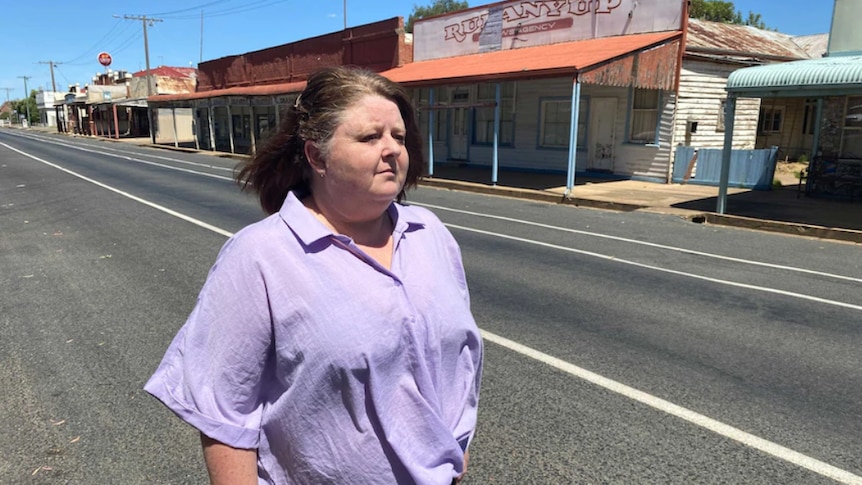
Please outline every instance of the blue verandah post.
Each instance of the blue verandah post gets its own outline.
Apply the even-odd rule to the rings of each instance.
[[[573,81],[572,106],[570,121],[570,135],[567,174],[567,179],[565,197],[569,197],[573,189],[575,181],[576,158],[577,146],[578,142],[577,135],[578,120],[580,108],[580,85],[576,76]]]

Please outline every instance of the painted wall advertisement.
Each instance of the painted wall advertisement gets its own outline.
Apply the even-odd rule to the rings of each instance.
[[[589,39],[623,35],[680,30],[682,22],[683,0],[540,0],[503,2],[465,10],[416,22],[414,26],[414,61],[418,61]]]

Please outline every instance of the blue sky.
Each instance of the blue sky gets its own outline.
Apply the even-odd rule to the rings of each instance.
[[[126,20],[123,16],[145,16],[164,20],[148,28],[150,65],[194,66],[199,62],[261,49],[341,30],[344,25],[345,0],[158,0],[93,3],[79,3],[77,8],[71,8],[72,3],[53,0],[5,1],[0,30],[3,46],[0,50],[0,101],[25,97],[23,76],[28,76],[28,89],[51,88],[50,62],[58,63],[54,70],[56,86],[60,92],[73,83],[87,84],[96,73],[105,70],[97,61],[98,52],[107,51],[114,57],[111,69],[133,71],[145,69],[145,60],[142,21]],[[746,17],[749,10],[760,13],[766,24],[785,33],[801,35],[829,32],[833,0],[734,0],[735,7]],[[347,26],[354,26],[398,16],[408,17],[415,5],[430,5],[432,0],[346,0]],[[470,0],[470,7],[493,2]]]

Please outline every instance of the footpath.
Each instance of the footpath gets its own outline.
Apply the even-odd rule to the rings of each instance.
[[[419,185],[449,189],[616,211],[640,211],[676,215],[696,223],[721,225],[862,244],[862,201],[837,200],[806,196],[792,180],[770,190],[754,190],[729,188],[725,214],[717,214],[718,187],[693,184],[665,184],[632,180],[612,180],[593,178],[576,178],[572,192],[566,196],[565,175],[506,171],[499,171],[497,184],[491,184],[491,172],[489,168],[464,167],[447,164],[434,166],[434,175],[423,177]],[[247,156],[153,144],[146,138],[126,138],[114,139],[90,137],[99,140],[240,159]],[[55,129],[35,127],[31,130],[56,133]]]
[[[833,200],[806,196],[795,181],[768,191],[730,188],[724,214],[717,214],[718,187],[690,184],[665,184],[632,180],[613,180],[590,178],[576,178],[572,192],[566,196],[565,175],[540,174],[500,171],[497,184],[490,184],[491,174],[489,169],[464,168],[444,166],[435,168],[434,176],[424,178],[420,185],[475,192],[616,211],[640,211],[676,215],[696,223],[705,223],[857,243],[862,245],[862,201]]]

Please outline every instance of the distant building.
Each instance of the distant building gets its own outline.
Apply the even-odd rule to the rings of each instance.
[[[43,126],[56,127],[58,123],[57,111],[56,111],[55,107],[62,106],[64,99],[64,93],[45,91],[39,91],[36,95],[36,100],[37,106],[40,116],[40,122]]]
[[[146,70],[135,72],[132,76],[129,83],[130,100],[134,100],[136,110],[143,121],[146,112],[140,108],[147,106],[147,101],[149,96],[157,98],[161,96],[194,93],[196,89],[198,72],[196,68],[184,67],[159,66],[150,70],[148,75]],[[154,128],[154,139],[156,143],[196,145],[193,111],[190,107],[160,107],[156,104],[151,106]]]

